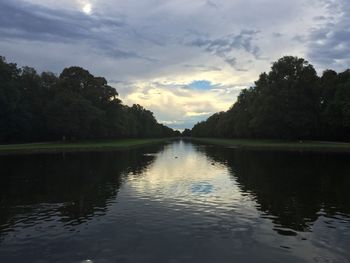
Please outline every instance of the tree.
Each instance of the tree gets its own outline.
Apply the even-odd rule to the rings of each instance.
[[[49,72],[43,72],[40,76],[34,69],[29,67],[17,68],[17,64],[7,63],[4,58],[0,56],[0,143],[32,141],[59,140],[63,138],[70,140],[137,137],[165,137],[179,135],[175,131],[157,122],[152,113],[138,104],[131,107],[122,104],[117,92],[113,87],[109,86],[105,78],[93,76],[90,72],[80,67],[70,67],[63,70],[59,77]]]
[[[314,68],[302,58],[287,56],[282,58],[273,64],[270,72],[261,74],[253,87],[242,90],[235,104],[225,113],[214,114],[205,121],[195,125],[191,132],[193,136],[229,137],[242,138],[261,138],[284,139],[295,139],[300,140],[309,139],[350,140],[350,84],[350,69],[338,74],[334,71],[330,70],[325,71],[322,77],[318,77]]]
[[[252,105],[252,112],[251,127],[254,133],[259,137],[289,139],[310,139],[315,133],[318,125],[319,103],[318,78],[315,69],[308,62],[303,59],[295,57],[284,57],[273,64],[271,71],[267,74],[262,74],[256,83],[254,97],[254,101]]]
[[[17,65],[12,63],[6,63],[5,58],[0,56],[0,141],[3,142],[11,141],[13,140],[18,129],[19,123],[21,116],[18,115],[17,109],[21,99],[21,92],[19,83],[20,75],[20,71],[17,67]]]
[[[347,70],[339,74],[333,71],[328,70],[324,72],[321,79],[322,95],[321,103],[322,107],[322,134],[324,138],[329,138],[333,140],[350,140],[350,134],[349,136],[350,128],[350,70]]]
[[[185,137],[191,137],[191,130],[190,129],[186,129],[182,132],[182,136]]]

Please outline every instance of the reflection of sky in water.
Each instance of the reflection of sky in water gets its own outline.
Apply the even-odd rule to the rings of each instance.
[[[179,205],[199,211],[204,211],[236,209],[244,202],[244,208],[248,214],[256,215],[257,211],[254,207],[254,203],[250,196],[242,194],[236,182],[227,167],[219,163],[214,163],[204,154],[197,150],[193,144],[182,142],[166,146],[161,153],[157,154],[157,158],[153,164],[141,174],[129,174],[129,179],[125,187],[129,187],[130,195],[144,199],[161,202],[170,207]]]
[[[122,191],[128,199],[134,199],[133,204],[140,203],[140,210],[145,204],[153,209],[161,207],[162,219],[168,215],[171,219],[167,224],[174,223],[172,212],[176,213],[176,226],[180,225],[182,230],[194,225],[196,230],[202,229],[202,234],[210,233],[232,239],[230,241],[237,251],[241,250],[247,252],[246,256],[250,255],[249,250],[256,246],[257,254],[264,255],[266,251],[273,251],[279,255],[289,255],[289,261],[284,258],[283,262],[295,262],[296,257],[304,262],[345,262],[341,256],[332,253],[333,248],[329,248],[325,243],[319,244],[314,240],[326,240],[326,231],[308,232],[303,233],[281,227],[279,231],[284,231],[283,236],[277,236],[273,230],[278,228],[271,222],[273,216],[261,213],[255,199],[256,197],[242,190],[231,171],[223,164],[215,162],[207,157],[204,152],[198,150],[193,144],[181,142],[168,145],[162,152],[158,153],[154,162],[140,174],[129,174],[128,179]],[[154,212],[153,219],[155,220],[160,217],[158,213]],[[286,236],[287,231],[294,235]],[[265,258],[260,262],[269,262]],[[192,214],[196,219],[189,219]],[[219,242],[218,238],[214,243]]]
[[[200,182],[201,183],[197,183],[193,184],[191,189],[192,193],[205,194],[209,194],[213,192],[214,191],[214,187],[210,183]]]
[[[79,166],[83,162],[90,164],[96,163],[104,169],[98,169],[91,176],[92,181],[82,181],[74,188],[78,193],[77,198],[59,196],[55,203],[48,196],[40,202],[36,201],[23,212],[24,205],[18,208],[22,211],[10,219],[17,224],[10,225],[12,232],[0,238],[0,262],[22,262],[24,257],[28,262],[135,262],[139,263],[156,262],[180,262],[187,263],[202,262],[302,262],[349,262],[349,222],[340,215],[331,219],[321,210],[319,219],[313,223],[310,231],[298,231],[278,222],[280,213],[289,208],[290,223],[299,222],[304,203],[295,206],[295,212],[278,200],[281,195],[272,195],[273,191],[278,191],[276,185],[264,181],[268,178],[265,171],[259,179],[248,177],[260,175],[246,173],[234,167],[218,163],[209,158],[209,149],[205,148],[199,151],[197,146],[187,143],[176,141],[157,153],[145,153],[146,149],[140,152],[144,165],[138,169],[113,170],[124,162],[133,164],[132,160],[135,156],[131,154],[130,160],[121,157],[119,151],[107,162],[109,154],[100,152],[102,158],[93,159],[78,158],[79,162],[72,162],[66,169]],[[242,176],[246,179],[257,179],[260,187],[255,192],[243,187]],[[95,189],[95,179],[101,179],[105,172],[112,175]],[[261,207],[264,203],[258,200],[257,191],[266,198],[269,206]],[[274,204],[279,205],[278,213],[265,212]],[[71,177],[58,172],[57,177],[66,179],[70,184]],[[247,165],[259,165],[251,158],[245,158]],[[64,184],[56,190],[60,193],[67,191]],[[4,260],[4,253],[8,259],[15,257],[21,259],[16,261]],[[232,165],[239,165],[239,160],[232,158]],[[70,202],[75,205],[65,206],[63,202]],[[264,183],[270,187],[264,192]],[[42,184],[51,185],[43,179]],[[28,185],[27,181],[19,186]],[[89,170],[95,167],[88,165]],[[235,174],[229,169],[234,169]]]

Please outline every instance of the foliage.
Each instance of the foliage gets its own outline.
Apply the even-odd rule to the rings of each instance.
[[[191,135],[191,130],[189,129],[185,129],[182,133],[181,135],[184,137],[190,137]]]
[[[210,117],[206,121],[196,124],[191,131],[192,136],[197,137],[251,138],[313,140],[317,139],[328,140],[350,140],[350,69],[338,74],[334,71],[328,70],[323,73],[322,77],[318,77],[314,67],[301,58],[286,56],[274,63],[269,73],[262,73],[254,86],[241,92],[236,102],[227,112],[217,113]]]
[[[16,64],[6,62],[5,58],[0,57],[0,143],[60,140],[63,139],[70,140],[93,139],[132,138],[136,137],[143,138],[176,136],[180,134],[157,122],[152,113],[139,105],[127,106],[122,104],[115,89],[108,85],[104,78],[94,76],[84,69],[79,67],[66,68],[58,77],[49,72],[45,72],[40,75],[32,68],[28,67],[18,68]]]

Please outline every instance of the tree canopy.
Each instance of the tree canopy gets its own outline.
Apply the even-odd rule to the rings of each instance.
[[[68,67],[58,76],[49,72],[37,73],[35,69],[28,67],[18,68],[16,64],[6,62],[5,58],[0,56],[0,143],[42,141],[66,139],[71,140],[120,138],[133,137],[164,137],[177,136],[178,132],[157,122],[152,112],[145,109],[139,105],[127,106],[122,104],[115,89],[107,84],[106,79],[94,76],[86,70],[80,67]]]
[[[321,77],[318,76],[313,66],[303,59],[298,57],[286,56],[273,63],[270,72],[261,74],[253,87],[242,90],[236,101],[228,111],[214,114],[206,120],[195,125],[191,131],[192,136],[199,137],[253,138],[312,140],[317,139],[350,141],[350,69],[338,74],[332,70],[326,70]]]

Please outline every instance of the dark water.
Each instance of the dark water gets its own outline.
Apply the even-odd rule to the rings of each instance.
[[[242,151],[220,147],[197,145],[179,141],[166,145],[161,145],[127,151],[13,156],[0,157],[0,262],[192,262],[350,262],[350,155],[342,154]]]

